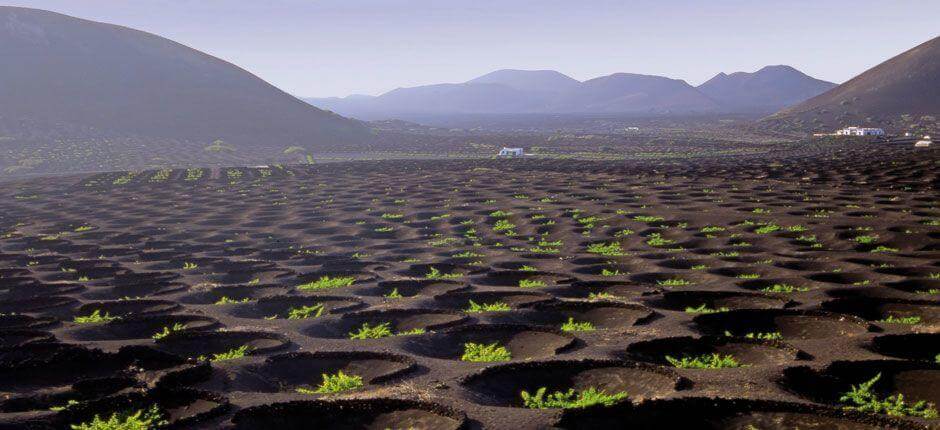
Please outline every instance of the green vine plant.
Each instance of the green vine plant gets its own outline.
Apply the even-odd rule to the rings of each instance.
[[[362,377],[357,375],[348,375],[339,370],[336,374],[322,374],[322,381],[316,390],[301,388],[296,389],[297,393],[308,394],[331,394],[353,390],[361,387],[364,385]]]
[[[533,394],[523,390],[520,394],[524,407],[532,409],[540,409],[559,408],[563,409],[584,408],[595,405],[611,406],[629,397],[626,392],[620,392],[609,394],[594,387],[589,387],[583,390],[579,391],[572,388],[565,392],[559,391],[546,395],[547,390],[546,387],[541,387]]]
[[[155,340],[159,340],[167,337],[173,334],[181,331],[186,328],[186,324],[175,323],[171,326],[164,326],[162,331],[156,333],[151,337]]]
[[[321,316],[325,310],[324,304],[318,304],[307,306],[303,306],[289,309],[287,319],[294,320],[301,319],[316,318]]]
[[[852,385],[850,391],[843,393],[839,399],[846,409],[855,410],[871,413],[884,414],[901,417],[917,417],[927,419],[938,419],[938,412],[934,404],[922,400],[912,403],[906,400],[901,392],[881,399],[871,389],[880,379],[883,374],[879,373],[872,378],[858,385]]]
[[[575,321],[573,317],[569,317],[569,318],[566,322],[561,325],[561,330],[568,332],[577,332],[592,331],[596,330],[595,325],[590,322],[584,321],[583,322]]]
[[[103,315],[100,310],[94,310],[91,314],[84,316],[78,316],[74,317],[73,321],[78,324],[87,324],[102,323],[106,323],[120,319],[121,318],[116,316],[112,316],[106,311]]]
[[[356,281],[356,277],[337,277],[323,276],[318,279],[298,286],[297,289],[302,290],[319,290],[337,288],[350,286]]]
[[[736,360],[732,355],[721,355],[716,352],[711,354],[705,354],[697,356],[684,356],[678,359],[668,355],[665,356],[666,361],[675,367],[686,369],[717,369],[747,367]]]
[[[196,359],[200,361],[208,360],[212,362],[231,360],[244,357],[249,354],[252,349],[250,345],[243,345],[225,352],[212,354],[212,356],[208,357],[204,355],[201,355]]]
[[[495,342],[488,344],[481,344],[469,342],[464,345],[464,352],[461,358],[462,361],[477,362],[489,362],[508,361],[512,359],[511,354],[508,349]]]
[[[470,299],[469,305],[465,312],[470,313],[497,312],[501,312],[510,311],[511,307],[507,304],[503,302],[484,303],[480,304]]]
[[[83,423],[70,425],[71,430],[147,430],[165,426],[169,424],[156,404],[145,410],[140,410],[128,412],[119,412],[112,414],[109,418],[105,419],[98,415],[93,416],[92,421]]]

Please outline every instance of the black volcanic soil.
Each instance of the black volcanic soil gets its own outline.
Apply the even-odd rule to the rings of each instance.
[[[881,373],[877,393],[933,402],[940,400],[937,357],[940,297],[940,211],[937,207],[937,151],[871,145],[768,153],[752,157],[593,162],[569,160],[384,161],[259,168],[204,169],[200,173],[123,172],[0,183],[0,428],[66,428],[96,415],[156,405],[180,428],[600,428],[630,423],[637,428],[841,428],[921,428],[939,423],[843,410],[838,394]],[[531,410],[523,408],[519,391],[597,388],[627,392],[629,400],[608,408]],[[678,369],[664,357],[703,354],[733,355],[744,366],[731,369]],[[465,342],[505,345],[512,357],[494,363],[461,361]],[[362,387],[339,394],[303,394],[337,371],[364,378]],[[391,337],[351,339],[365,325],[387,327]],[[199,360],[245,346],[245,357],[218,361]],[[115,319],[109,322],[76,323],[95,312]],[[593,331],[563,331],[568,323],[589,323]],[[153,338],[174,325],[179,330]]]

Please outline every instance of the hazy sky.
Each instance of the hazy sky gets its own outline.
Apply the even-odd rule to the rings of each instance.
[[[554,69],[582,80],[617,72],[652,74],[684,79],[695,86],[719,72],[754,71],[767,64],[788,64],[820,79],[841,82],[894,55],[939,35],[940,0],[343,0],[0,0],[0,4],[42,8],[94,20],[119,24],[158,34],[237,64],[289,92],[301,96],[334,96],[354,93],[377,94],[399,87],[444,82],[461,82],[499,68]]]

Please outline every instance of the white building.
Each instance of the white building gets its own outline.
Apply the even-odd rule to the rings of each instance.
[[[847,127],[840,130],[836,131],[835,135],[852,136],[882,136],[885,134],[883,129],[879,128],[853,127]]]
[[[508,148],[504,147],[499,151],[498,156],[501,157],[520,157],[524,155],[523,148]]]
[[[917,147],[929,147],[932,143],[932,141],[929,135],[925,136],[924,136],[922,140],[917,141],[914,146]]]

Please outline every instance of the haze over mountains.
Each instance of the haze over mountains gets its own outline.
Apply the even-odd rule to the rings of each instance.
[[[810,77],[789,66],[769,66],[753,73],[736,72],[729,75],[722,73],[697,88],[682,80],[640,74],[618,73],[581,82],[556,71],[499,70],[463,83],[431,85],[397,89],[376,97],[358,95],[344,98],[305,99],[314,105],[345,115],[367,120],[394,117],[408,118],[413,115],[430,114],[594,114],[677,115],[703,113],[733,113],[768,114],[821,93],[837,85]]]
[[[788,65],[767,66],[753,73],[737,72],[729,74],[721,73],[697,87],[703,93],[719,104],[723,109],[734,112],[775,112],[785,107],[799,103],[837,86],[833,83],[813,78],[789,66]]]
[[[766,119],[766,123],[789,126],[807,130],[824,130],[846,125],[893,126],[898,129],[902,122],[907,124],[916,123],[922,117],[927,116],[926,122],[933,122],[940,113],[940,36],[896,56],[866,71],[839,86],[795,106],[783,110]]]
[[[500,84],[516,90],[549,93],[562,93],[576,89],[582,83],[557,71],[549,70],[538,70],[526,71],[507,69],[495,71],[468,81],[469,84]]]
[[[278,145],[303,144],[340,139],[351,142],[365,138],[369,132],[362,124],[316,108],[278,89],[239,67],[159,36],[119,26],[89,21],[41,10],[12,7],[0,7],[0,115],[0,136],[15,137],[140,136],[209,142],[220,137],[226,141]]]
[[[696,88],[679,79],[619,72],[582,82],[553,70],[499,70],[462,83],[439,84],[393,90],[379,96],[355,96],[302,101],[282,91],[237,66],[159,36],[111,24],[98,23],[42,10],[0,6],[0,140],[31,139],[135,137],[206,143],[218,139],[278,150],[295,145],[313,148],[326,141],[334,148],[375,141],[367,124],[337,114],[365,120],[388,119],[418,120],[422,115],[480,114],[493,115],[544,114],[554,118],[569,114],[599,114],[668,117],[695,114],[731,113],[759,117],[783,109],[763,123],[790,129],[823,130],[845,125],[880,125],[902,115],[918,117],[940,114],[940,39],[931,40],[884,63],[839,86],[808,76],[789,66],[767,66],[755,72],[720,73]]]

